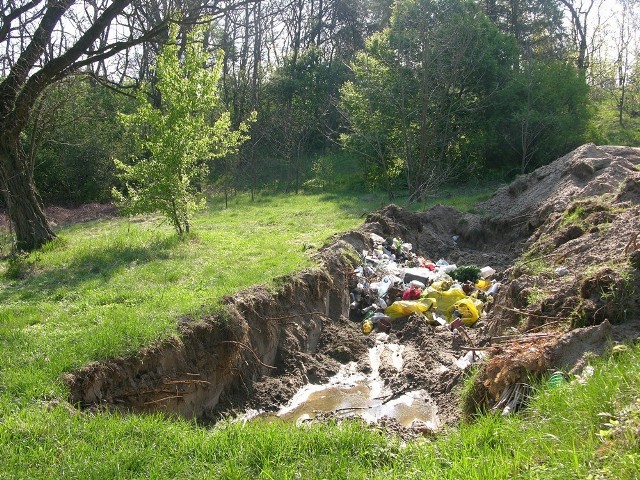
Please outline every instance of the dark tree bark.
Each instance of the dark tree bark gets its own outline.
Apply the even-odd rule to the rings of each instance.
[[[183,24],[199,21],[202,15],[220,15],[232,8],[256,0],[238,0],[221,4],[216,0],[177,0],[162,2],[161,6],[147,0],[95,0],[84,2],[77,0],[22,0],[6,5],[0,4],[0,46],[4,52],[14,51],[13,45],[21,45],[20,54],[0,56],[0,62],[5,76],[0,82],[0,187],[14,231],[17,249],[34,250],[56,237],[45,217],[42,203],[33,180],[33,166],[21,143],[21,137],[36,103],[46,88],[65,77],[88,67],[98,65],[105,60],[130,48],[148,41],[165,31],[172,15],[178,11]],[[65,35],[63,17],[71,21],[79,15],[72,7],[81,4],[90,11],[86,25],[78,25],[73,38]],[[108,41],[106,33],[116,18],[121,18],[121,24],[130,26],[117,38]],[[136,18],[142,18],[147,21],[141,25],[135,24]]]
[[[33,180],[33,166],[21,143],[21,134],[29,119],[30,114],[38,98],[45,88],[78,68],[82,61],[77,62],[90,48],[113,19],[128,6],[131,0],[116,0],[111,3],[71,48],[58,57],[51,58],[32,74],[51,41],[53,32],[62,17],[73,4],[73,0],[50,1],[39,20],[39,24],[25,49],[13,64],[8,74],[0,84],[0,187],[14,231],[17,249],[32,250],[53,239],[55,235],[46,218],[42,203]],[[36,8],[38,2],[31,2],[24,7]]]
[[[587,17],[593,6],[595,0],[588,0],[586,5],[580,5],[581,8],[577,9],[576,8],[572,0],[559,0],[565,7],[569,11],[577,40],[578,53],[577,60],[577,67],[582,73],[587,71],[589,64],[587,35]],[[580,17],[581,14],[583,18]]]

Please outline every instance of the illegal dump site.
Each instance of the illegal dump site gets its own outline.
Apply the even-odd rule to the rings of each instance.
[[[90,409],[114,409],[126,412],[159,412],[193,418],[207,425],[229,415],[247,422],[254,417],[282,418],[299,424],[354,417],[409,437],[435,433],[475,412],[493,411],[506,416],[526,407],[531,381],[566,382],[588,374],[587,357],[604,353],[613,344],[634,340],[640,333],[640,148],[598,147],[590,143],[496,191],[490,199],[476,206],[474,213],[463,213],[441,205],[417,214],[392,205],[370,215],[359,229],[335,238],[317,253],[317,267],[279,280],[277,289],[255,286],[223,300],[227,313],[180,320],[180,336],[154,345],[134,355],[88,365],[65,376],[72,403]],[[461,402],[461,386],[472,375],[473,386]]]

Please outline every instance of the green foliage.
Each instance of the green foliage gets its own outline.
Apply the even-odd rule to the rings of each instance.
[[[328,189],[334,176],[334,171],[333,156],[323,155],[315,159],[311,169],[313,177],[304,184],[305,188],[312,190],[318,189],[324,191]]]
[[[450,276],[455,280],[463,283],[468,281],[475,282],[479,280],[481,276],[480,272],[480,268],[474,265],[467,266],[459,266],[457,269],[450,273]]]
[[[26,278],[34,272],[36,261],[31,254],[24,252],[14,252],[7,258],[7,265],[4,273],[4,277],[9,280],[17,280]]]
[[[253,159],[245,170],[237,172],[239,176],[255,175],[257,168],[260,172],[259,177],[277,178],[285,189],[298,191],[305,181],[311,179],[311,185],[318,186],[317,174],[312,171],[315,156],[324,156],[332,144],[331,140],[340,128],[340,120],[334,99],[347,73],[346,66],[341,62],[329,59],[318,46],[311,46],[285,56],[282,65],[274,70],[265,86],[259,109],[259,119],[253,131],[259,140],[260,147],[249,152],[242,152],[250,156],[260,155],[265,157]]]
[[[6,277],[17,269],[9,259],[0,260],[0,358],[0,390],[22,398],[34,399],[44,392],[58,390],[57,379],[66,371],[92,361],[133,351],[158,339],[176,334],[176,318],[187,315],[197,316],[207,304],[207,312],[214,309],[219,299],[254,284],[269,284],[274,277],[289,274],[311,265],[308,253],[303,251],[303,245],[320,245],[333,234],[355,228],[362,222],[361,214],[372,207],[366,198],[359,202],[352,198],[344,202],[318,195],[282,196],[259,196],[252,202],[245,196],[232,198],[232,208],[223,209],[223,199],[210,197],[207,210],[195,216],[192,222],[198,236],[190,235],[187,241],[180,241],[168,225],[157,227],[153,218],[132,222],[121,218],[66,227],[58,233],[63,239],[52,242],[36,255],[21,257],[19,270],[29,274],[12,280]],[[37,261],[37,269],[30,268]]]
[[[65,203],[82,203],[110,200],[116,172],[112,158],[122,154],[127,148],[122,126],[117,122],[117,113],[131,111],[134,105],[131,98],[113,91],[82,76],[72,76],[49,88],[39,102],[37,111],[28,127],[25,141],[34,160],[34,180],[45,201]]]
[[[205,208],[205,198],[198,192],[197,183],[203,181],[208,171],[207,162],[212,159],[224,157],[235,152],[240,144],[247,139],[248,124],[242,122],[237,130],[232,130],[229,113],[221,110],[217,86],[221,73],[222,64],[220,58],[213,68],[205,67],[209,57],[202,47],[202,31],[196,30],[188,39],[184,57],[180,62],[175,27],[171,33],[169,43],[163,48],[158,60],[156,71],[158,78],[157,88],[161,96],[162,106],[156,109],[141,93],[137,112],[121,116],[123,124],[133,132],[138,152],[131,157],[128,164],[116,160],[121,179],[126,182],[126,190],[124,194],[116,189],[112,192],[126,214],[161,212],[180,235],[189,232],[193,212]]]
[[[259,197],[256,202],[234,196],[235,209],[221,209],[221,199],[211,199],[209,211],[193,218],[199,237],[183,243],[147,222],[129,223],[121,218],[67,227],[61,232],[65,242],[51,242],[39,255],[37,272],[21,280],[0,279],[0,350],[0,477],[8,479],[200,478],[216,475],[222,478],[351,478],[374,479],[403,478],[501,479],[522,478],[638,478],[640,472],[637,431],[640,424],[640,347],[616,348],[614,356],[595,364],[595,374],[583,384],[573,380],[553,388],[540,384],[529,408],[507,419],[498,415],[476,416],[473,423],[445,429],[442,434],[427,441],[402,442],[356,422],[313,425],[301,428],[280,422],[221,423],[212,428],[160,415],[141,415],[79,411],[65,402],[68,394],[59,379],[66,372],[99,359],[130,352],[157,339],[175,334],[177,317],[197,313],[202,304],[311,264],[299,245],[319,242],[333,233],[357,227],[362,209],[373,205],[368,196],[361,205],[350,199],[314,195]],[[482,381],[473,373],[465,383],[466,398],[475,404],[473,383]],[[0,270],[8,268],[3,259]]]
[[[415,199],[422,199],[445,183],[467,176],[482,164],[487,141],[486,115],[493,100],[510,77],[516,57],[515,45],[511,38],[500,33],[478,9],[474,4],[462,0],[453,2],[422,0],[404,0],[395,3],[390,27],[370,38],[365,52],[358,55],[353,63],[354,80],[345,84],[341,91],[341,104],[348,116],[351,130],[341,138],[345,147],[362,158],[370,181],[391,193],[400,184],[407,188]]]
[[[632,115],[627,115],[622,125],[619,123],[618,112],[615,103],[609,99],[605,98],[594,101],[592,108],[593,113],[587,128],[586,139],[599,145],[624,145],[636,147],[640,146],[640,116],[637,111]]]
[[[583,223],[586,218],[590,212],[586,211],[582,205],[578,204],[574,204],[568,209],[564,213],[560,223],[560,227],[565,227],[573,225],[584,227]]]
[[[496,108],[497,127],[500,132],[501,149],[510,149],[502,155],[508,157],[515,154],[519,173],[524,173],[556,159],[584,142],[584,135],[589,116],[588,106],[588,87],[576,68],[563,61],[543,59],[529,59],[522,62],[520,70],[514,74],[512,80],[504,91]]]

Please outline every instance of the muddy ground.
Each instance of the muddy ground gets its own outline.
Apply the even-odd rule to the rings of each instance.
[[[363,371],[369,369],[368,351],[375,339],[362,333],[359,319],[349,318],[349,292],[355,281],[353,271],[362,261],[356,253],[370,247],[370,233],[398,237],[412,244],[414,251],[435,261],[441,257],[459,265],[491,265],[503,287],[475,327],[466,329],[467,336],[453,333],[445,327],[433,327],[417,316],[394,321],[387,341],[405,345],[403,369],[392,368],[390,358],[383,358],[379,372],[390,392],[424,389],[430,392],[442,424],[456,423],[461,417],[460,388],[465,375],[455,362],[473,347],[488,354],[476,379],[474,393],[465,404],[466,412],[492,407],[508,387],[559,369],[569,373],[579,372],[590,352],[601,355],[612,342],[623,342],[640,336],[640,189],[640,149],[586,145],[502,188],[468,215],[440,205],[419,214],[392,205],[369,216],[360,230],[343,235],[317,254],[320,267],[281,279],[275,292],[256,286],[224,300],[230,313],[224,317],[180,318],[180,335],[131,356],[90,365],[65,377],[71,391],[70,402],[88,408],[114,408],[125,411],[150,412],[159,411],[209,422],[250,409],[274,411],[287,402],[303,384],[324,382],[348,362],[357,361]],[[391,418],[379,422],[386,428],[400,430]],[[418,424],[408,435],[425,432]]]

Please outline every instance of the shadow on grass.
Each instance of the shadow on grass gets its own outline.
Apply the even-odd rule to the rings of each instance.
[[[55,300],[54,292],[62,287],[71,290],[75,289],[84,283],[98,279],[107,280],[123,268],[132,264],[140,265],[157,260],[164,260],[177,257],[169,253],[182,241],[176,234],[169,237],[154,240],[143,246],[133,246],[117,241],[112,245],[103,249],[90,251],[84,254],[76,256],[70,264],[66,266],[35,274],[21,281],[16,282],[0,291],[0,302],[9,302],[19,300],[43,300],[48,299]]]
[[[335,203],[342,210],[346,212],[347,214],[364,218],[370,213],[376,210],[381,209],[394,202],[388,198],[387,194],[375,193],[358,193],[336,192],[326,192],[321,195],[320,200]]]

